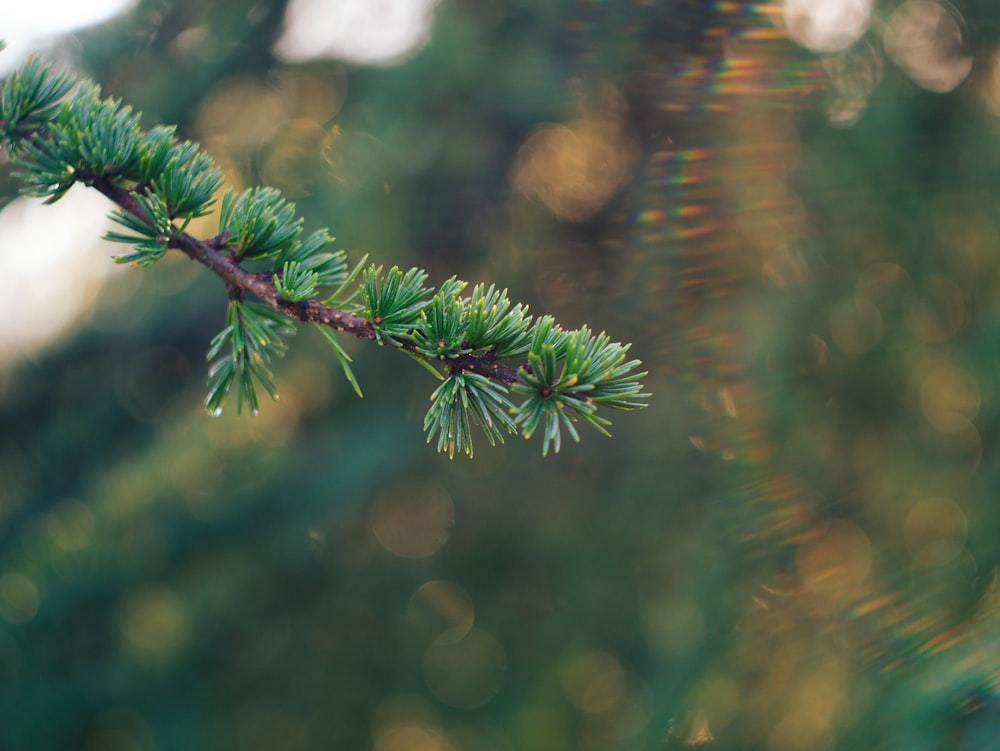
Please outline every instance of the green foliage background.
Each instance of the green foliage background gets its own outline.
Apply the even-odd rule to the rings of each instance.
[[[611,441],[593,433],[546,460],[520,440],[450,462],[422,440],[428,377],[399,354],[348,342],[366,397],[358,401],[321,336],[304,330],[275,371],[282,400],[253,419],[204,415],[205,350],[226,316],[222,285],[180,256],[114,281],[73,340],[2,373],[0,390],[0,748],[171,749],[658,749],[710,743],[721,749],[986,748],[996,731],[997,627],[995,614],[998,324],[997,121],[988,104],[997,19],[986,3],[961,3],[974,74],[951,94],[928,93],[886,59],[877,85],[845,102],[816,57],[783,39],[749,3],[446,0],[437,11],[431,44],[407,63],[381,69],[320,62],[288,67],[271,58],[283,2],[142,2],[126,15],[65,45],[80,69],[145,113],[144,126],[171,122],[214,154],[231,185],[274,184],[356,257],[495,284],[568,325],[608,330],[650,368],[651,409],[618,417]],[[583,163],[560,173],[539,145],[566,142]],[[827,113],[859,107],[855,124],[832,126]],[[4,169],[0,189],[12,198],[15,184]]]

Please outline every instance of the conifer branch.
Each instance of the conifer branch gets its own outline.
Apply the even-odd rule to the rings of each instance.
[[[252,272],[242,267],[232,254],[221,251],[226,244],[200,240],[182,231],[177,231],[167,241],[168,247],[177,249],[219,276],[227,288],[249,293],[289,316],[306,323],[317,323],[363,339],[375,339],[375,331],[371,324],[361,316],[322,303],[315,299],[292,302],[283,298],[274,286],[272,272]],[[80,180],[97,190],[130,214],[149,224],[148,219],[134,192],[115,184],[111,179],[81,171]]]
[[[270,272],[253,272],[245,270],[230,254],[221,252],[212,241],[198,240],[185,232],[179,231],[168,240],[168,246],[178,250],[215,273],[229,288],[251,293],[256,297],[289,316],[306,323],[316,323],[361,339],[374,340],[376,335],[374,326],[361,316],[315,300],[290,301],[280,296],[273,283],[274,275]],[[449,368],[453,373],[470,372],[509,385],[522,382],[517,368],[499,363],[489,354],[477,355],[466,353],[457,355],[448,361]],[[114,184],[110,179],[81,171],[80,178],[132,215],[145,220],[144,212],[133,192]],[[421,357],[414,340],[404,339],[398,343],[398,347]]]
[[[176,140],[173,127],[157,126],[143,133],[138,114],[116,100],[102,99],[95,84],[77,81],[33,59],[0,84],[0,143],[8,150],[24,194],[56,202],[77,182],[96,189],[118,206],[110,217],[126,231],[110,231],[105,237],[131,248],[115,261],[146,267],[174,248],[215,273],[225,284],[230,299],[225,328],[211,341],[207,409],[218,415],[227,396],[234,392],[238,412],[244,404],[256,413],[258,385],[277,399],[269,364],[286,352],[284,337],[295,332],[293,322],[316,324],[329,342],[355,392],[362,393],[335,333],[344,333],[399,350],[421,363],[444,383],[433,393],[424,428],[441,452],[473,454],[470,425],[479,425],[492,445],[515,432],[529,437],[541,427],[544,453],[560,450],[562,429],[579,441],[575,423],[583,421],[606,435],[610,421],[596,412],[599,407],[627,410],[646,406],[638,360],[625,360],[629,348],[587,328],[563,331],[549,315],[534,319],[523,304],[512,304],[504,291],[478,284],[465,296],[466,282],[453,277],[436,289],[425,286],[425,272],[364,265],[366,258],[349,271],[345,251],[324,251],[333,239],[323,230],[301,239],[303,221],[278,191],[266,187],[222,194],[218,235],[202,241],[185,231],[191,219],[210,213],[222,173],[196,144]],[[519,405],[508,398],[514,394],[525,397]]]

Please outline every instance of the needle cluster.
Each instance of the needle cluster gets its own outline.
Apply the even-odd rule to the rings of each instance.
[[[222,172],[196,144],[178,139],[172,126],[140,127],[140,114],[115,99],[102,98],[98,87],[32,59],[0,84],[0,145],[5,146],[25,194],[55,202],[77,182],[100,191],[117,205],[110,216],[119,227],[105,237],[127,247],[116,262],[148,267],[174,248],[207,267],[225,282],[229,300],[225,328],[210,342],[207,409],[217,415],[232,398],[238,410],[258,410],[258,387],[277,399],[271,367],[286,351],[286,340],[300,322],[317,326],[331,346],[355,392],[362,393],[338,336],[347,334],[396,349],[419,362],[443,383],[432,393],[423,427],[440,452],[473,454],[473,425],[493,444],[512,434],[543,434],[543,453],[560,449],[563,430],[578,442],[577,424],[587,424],[608,436],[605,409],[630,410],[646,406],[638,360],[627,358],[629,347],[588,329],[564,330],[549,316],[534,317],[494,285],[469,284],[453,277],[434,289],[423,270],[367,265],[367,256],[351,267],[343,250],[331,250],[332,237],[323,229],[303,237],[303,221],[293,205],[272,187],[222,192],[218,207],[218,234],[202,240],[186,232],[191,219],[212,213],[223,184]]]

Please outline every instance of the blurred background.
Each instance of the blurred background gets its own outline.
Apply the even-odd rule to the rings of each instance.
[[[496,284],[567,326],[606,330],[649,366],[650,409],[616,416],[612,441],[591,432],[543,461],[539,442],[518,440],[450,462],[424,443],[421,421],[435,382],[397,354],[345,339],[366,397],[357,400],[322,338],[303,330],[276,369],[281,400],[251,417],[208,417],[203,408],[208,343],[224,323],[225,293],[219,281],[178,254],[145,271],[115,266],[101,241],[108,202],[78,189],[52,208],[18,198],[7,161],[0,167],[0,749],[497,751],[674,749],[982,749],[996,747],[1000,674],[1000,393],[1000,9],[990,0],[791,0],[763,3],[681,0],[110,0],[66,5],[41,1],[0,11],[1,67],[9,72],[31,49],[89,76],[145,113],[144,124],[173,123],[213,154],[231,187],[273,184],[299,205],[309,231],[326,225],[353,257],[428,269],[435,284],[452,275]]]

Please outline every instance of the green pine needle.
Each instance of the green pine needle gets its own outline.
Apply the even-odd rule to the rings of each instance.
[[[440,380],[423,425],[441,452],[473,454],[473,426],[478,427],[492,446],[518,431],[527,438],[542,432],[542,453],[561,450],[563,433],[579,442],[578,426],[584,423],[609,436],[605,408],[629,410],[647,406],[639,360],[627,358],[630,347],[588,329],[563,330],[550,315],[534,319],[525,305],[512,303],[505,290],[477,283],[465,297],[467,283],[453,276],[434,291],[423,270],[367,265],[367,255],[349,270],[346,252],[327,250],[334,239],[323,229],[302,238],[303,220],[276,189],[260,187],[221,196],[219,235],[205,242],[184,233],[191,219],[210,213],[223,173],[197,144],[176,139],[176,127],[159,125],[143,132],[139,113],[115,99],[101,98],[99,88],[32,58],[0,84],[0,146],[5,146],[24,194],[55,202],[78,182],[98,188],[120,206],[111,216],[120,229],[106,233],[106,238],[129,247],[116,261],[146,267],[175,246],[211,268],[227,282],[230,298],[225,327],[210,343],[207,409],[218,415],[229,396],[235,395],[237,411],[259,409],[258,388],[277,399],[271,364],[286,353],[285,338],[293,332],[296,319],[316,324],[331,347],[355,393],[362,394],[347,354],[327,321],[355,335],[397,348]],[[248,261],[266,261],[252,270],[241,265]]]
[[[246,402],[251,414],[256,414],[260,406],[255,387],[260,386],[276,401],[277,395],[269,365],[271,360],[283,356],[286,350],[282,337],[295,332],[286,317],[271,308],[261,304],[231,300],[227,314],[227,327],[214,338],[207,356],[209,360],[219,358],[211,367],[209,373],[209,391],[205,406],[213,415],[222,415],[224,401],[236,383],[236,406],[238,415]]]
[[[363,394],[361,389],[350,365],[352,359],[343,349],[338,341],[334,332],[328,328],[323,326],[317,326],[318,329],[333,349],[348,381],[359,398],[363,398]]]
[[[220,235],[229,239],[236,248],[238,257],[246,259],[258,259],[277,255],[294,247],[302,228],[303,220],[296,217],[294,205],[285,200],[277,190],[272,188],[250,188],[238,196],[231,191],[223,195],[220,212]]]
[[[404,274],[398,267],[394,266],[383,277],[382,266],[371,266],[363,272],[362,283],[365,317],[373,326],[378,342],[400,347],[402,338],[407,336],[415,327],[424,308],[429,304],[431,290],[423,286],[427,273],[413,267]]]

